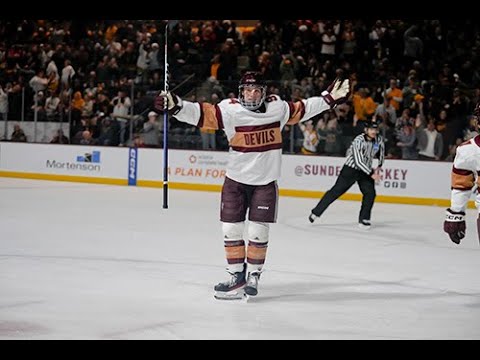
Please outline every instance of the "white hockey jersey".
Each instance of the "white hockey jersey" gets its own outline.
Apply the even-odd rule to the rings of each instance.
[[[229,142],[230,148],[226,176],[240,183],[252,185],[265,185],[280,178],[282,148],[282,130],[286,124],[294,124],[308,119],[331,108],[322,97],[312,97],[308,99],[295,102],[286,102],[276,95],[269,95],[265,101],[266,112],[250,111],[241,106],[237,99],[225,99],[217,105],[202,103],[183,101],[183,108],[174,116],[180,121],[206,129],[223,129]]]
[[[469,200],[473,190],[479,186],[480,158],[480,135],[477,136],[465,142],[458,146],[451,173],[451,204],[450,208],[454,211],[465,211],[468,201]],[[477,194],[475,203],[478,210],[480,206],[480,195],[477,190]]]

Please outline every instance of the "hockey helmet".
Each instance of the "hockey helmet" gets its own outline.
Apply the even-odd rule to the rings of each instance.
[[[378,123],[374,121],[366,121],[365,124],[365,129],[374,128],[374,129],[378,129]]]
[[[266,97],[267,87],[262,75],[258,72],[249,71],[244,74],[241,79],[239,85],[239,101],[242,106],[247,109],[252,111],[256,110],[261,107],[264,102]],[[247,87],[253,87],[258,88],[261,92],[261,96],[251,101],[246,101],[244,94],[244,89]]]

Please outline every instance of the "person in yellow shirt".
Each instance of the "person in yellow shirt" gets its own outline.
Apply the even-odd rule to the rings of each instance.
[[[390,83],[390,87],[385,91],[385,96],[389,101],[390,105],[392,105],[395,109],[397,113],[397,115],[400,108],[400,105],[403,101],[403,94],[402,90],[397,87],[397,80],[395,79],[391,79],[389,85]]]
[[[375,112],[377,105],[369,94],[369,90],[366,88],[360,88],[357,93],[353,95],[353,101],[354,111],[357,118],[359,120],[365,121],[372,116]]]
[[[303,134],[304,138],[301,150],[301,153],[305,155],[315,155],[317,152],[317,148],[319,141],[319,137],[317,132],[314,127],[312,120],[309,120],[304,123],[300,123],[298,124]]]

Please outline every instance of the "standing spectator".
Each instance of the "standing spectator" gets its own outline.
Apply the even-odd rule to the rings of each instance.
[[[357,45],[355,32],[353,28],[353,25],[351,21],[345,21],[345,25],[341,37],[343,41],[342,50],[342,55],[345,60],[349,62],[353,60],[356,50]]]
[[[151,74],[155,73],[159,73],[163,65],[161,65],[159,60],[161,56],[159,49],[159,44],[154,42],[151,46],[151,50],[147,55],[148,69],[150,73]]]
[[[402,154],[402,159],[407,160],[413,160],[418,159],[418,153],[416,147],[416,135],[414,130],[411,124],[406,124],[402,129],[398,131],[397,136],[398,141],[396,145],[401,148]]]
[[[324,63],[325,61],[334,59],[335,53],[336,53],[335,49],[336,41],[336,36],[332,28],[330,26],[325,29],[325,33],[322,34],[321,40],[322,44],[321,49],[321,54],[322,62]]]
[[[73,96],[73,98],[70,105],[71,107],[71,114],[72,122],[74,125],[78,124],[80,120],[82,117],[82,111],[85,104],[85,100],[84,100],[80,91],[76,91]],[[83,117],[87,118],[89,117],[85,116]]]
[[[374,116],[374,120],[378,123],[384,122],[385,123],[389,126],[393,127],[395,126],[397,117],[395,109],[390,103],[388,99],[387,98],[383,98],[383,103],[379,104],[375,110]]]
[[[414,75],[410,75],[408,78],[408,83],[407,85],[403,87],[402,92],[403,100],[403,104],[404,108],[410,108],[414,102],[415,96],[417,95],[421,95],[421,90],[419,85]]]
[[[8,117],[8,92],[6,92],[3,88],[1,84],[0,85],[0,112],[1,118],[3,121],[7,121]]]
[[[417,132],[419,155],[419,159],[424,160],[440,160],[442,156],[443,150],[443,139],[440,133],[436,129],[434,119],[429,119],[426,130],[423,125],[417,128]]]
[[[330,116],[330,117],[324,129],[319,131],[320,136],[324,138],[324,151],[325,155],[332,156],[343,156],[343,145],[341,137],[342,135],[342,129],[338,123],[338,118]]]
[[[45,109],[48,122],[49,121],[54,121],[56,118],[58,114],[59,109],[60,99],[55,93],[50,92],[49,95],[46,100],[45,105]]]
[[[60,78],[58,72],[57,66],[53,60],[51,60],[48,64],[46,71],[46,75],[48,79],[49,84],[48,85],[48,89],[53,92],[57,91],[59,83]]]
[[[29,82],[30,87],[32,88],[35,93],[40,92],[38,91],[43,91],[47,88],[48,84],[48,80],[45,76],[45,74],[43,70],[39,70],[36,75],[31,78]]]
[[[477,125],[478,119],[473,115],[468,117],[468,126],[464,129],[462,142],[463,141],[467,141],[479,135],[478,131],[478,127]]]
[[[117,96],[112,99],[111,103],[113,106],[113,111],[112,116],[119,122],[120,126],[120,134],[119,141],[121,146],[123,146],[126,140],[126,135],[127,119],[130,109],[131,105],[131,101],[127,94],[125,90],[120,90]]]
[[[311,120],[306,121],[306,122],[298,124],[303,134],[303,142],[301,150],[301,153],[305,155],[313,155],[317,154],[317,147],[319,143],[319,137],[317,132],[314,128],[313,121]]]
[[[395,130],[401,130],[405,125],[410,124],[410,125],[414,124],[415,120],[410,115],[410,109],[405,109],[402,111],[402,115],[396,119],[395,126]]]
[[[64,68],[62,69],[61,82],[63,88],[67,88],[71,87],[73,77],[74,77],[76,72],[75,71],[72,65],[70,60],[66,59],[64,62]]]
[[[216,131],[212,129],[200,129],[200,133],[202,144],[202,149],[205,150],[216,150]]]
[[[159,130],[159,125],[157,119],[158,115],[155,111],[148,112],[148,119],[143,125],[143,142],[146,147],[159,147],[160,143],[159,138],[160,135]]]
[[[365,121],[371,118],[375,112],[377,105],[369,94],[369,90],[366,88],[359,88],[358,93],[353,95],[353,101],[354,111],[358,121]]]
[[[420,59],[423,53],[423,42],[417,35],[418,27],[417,25],[413,25],[405,31],[404,36],[404,50],[405,64],[407,67],[411,65],[414,60]]]
[[[402,90],[398,88],[396,79],[392,78],[389,83],[390,87],[386,89],[384,96],[389,100],[389,104],[393,106],[394,107],[396,112],[399,113],[400,108],[401,104],[403,101],[403,95]]]
[[[139,53],[136,64],[137,66],[137,76],[135,82],[136,83],[138,83],[143,84],[147,79],[147,72],[149,64],[149,60],[148,55],[150,49],[150,45],[147,44],[147,40],[143,40],[139,46]]]

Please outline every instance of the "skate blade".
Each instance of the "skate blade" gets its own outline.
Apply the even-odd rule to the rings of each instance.
[[[214,298],[218,300],[244,300],[247,295],[243,292],[243,288],[241,291],[236,291],[224,293],[220,292],[217,292],[214,294]]]

